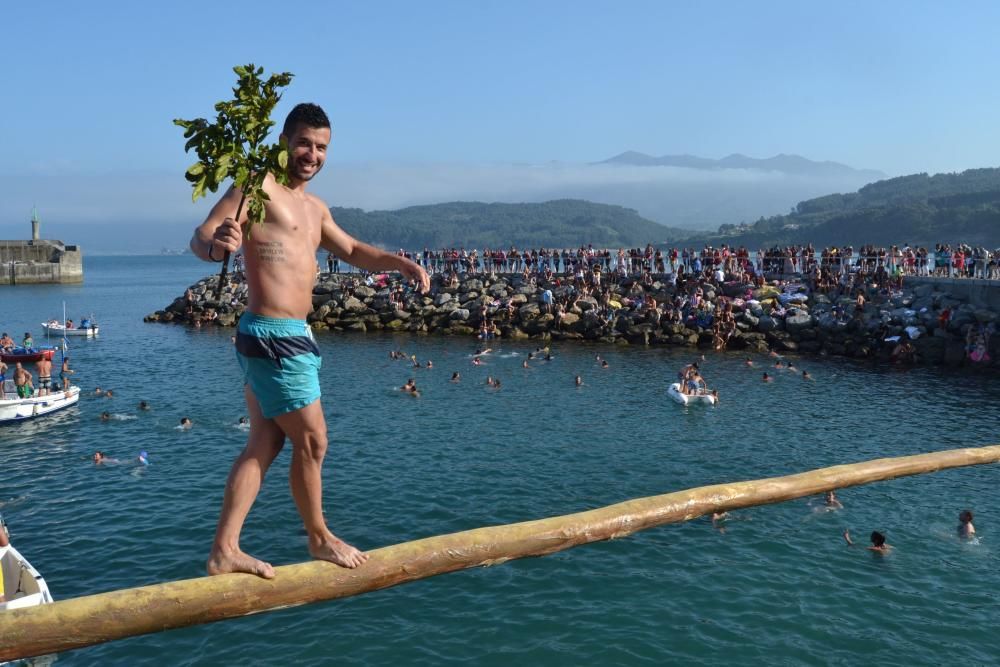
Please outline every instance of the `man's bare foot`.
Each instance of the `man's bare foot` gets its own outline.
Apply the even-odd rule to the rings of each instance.
[[[271,564],[255,558],[239,550],[228,553],[213,550],[206,564],[206,568],[209,575],[214,575],[230,573],[246,573],[253,574],[266,579],[272,579],[275,575],[274,570]]]
[[[356,568],[368,560],[367,554],[344,542],[330,533],[327,538],[321,541],[310,540],[310,554],[316,559],[329,561],[346,568]]]

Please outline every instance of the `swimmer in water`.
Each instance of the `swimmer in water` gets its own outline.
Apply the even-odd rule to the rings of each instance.
[[[478,357],[474,357],[472,361],[473,365],[479,366],[482,363],[479,357],[477,356]]]
[[[461,377],[459,371],[455,371],[452,376],[450,380],[451,382],[456,383],[457,383],[461,381]]]
[[[789,371],[796,372],[797,370],[791,361],[790,360],[785,368]]]
[[[609,368],[609,364],[607,360],[602,360],[601,364],[601,368],[603,369],[607,369]]]
[[[714,399],[714,403],[717,405],[720,403],[719,394],[718,390],[712,390],[712,392],[711,393]]]
[[[836,496],[834,490],[826,491],[824,504],[828,512],[829,511],[843,509],[843,505]]]
[[[529,368],[529,365],[527,359],[524,359],[522,363],[522,368],[526,368],[525,369]]]
[[[894,548],[887,543],[884,534],[878,531],[872,531],[870,538],[872,545],[866,548],[870,551],[883,555],[887,555]],[[845,529],[843,536],[848,546],[855,546],[850,536],[849,530]]]
[[[151,407],[148,402],[143,400],[138,405],[138,409],[140,410],[147,411],[151,409]]]
[[[806,371],[802,371],[802,379],[805,380],[812,380],[812,376]]]
[[[148,456],[147,452],[144,450],[139,452],[137,459],[137,464],[144,466],[149,466]]]
[[[486,380],[486,385],[489,386],[494,386],[495,382],[494,378],[490,375],[489,375]]]
[[[100,451],[96,451],[93,456],[93,462],[97,465],[104,463],[107,457]]]
[[[180,428],[184,430],[188,430],[194,425],[191,419],[187,417],[182,417],[180,421]]]
[[[958,537],[964,539],[973,539],[976,532],[973,523],[973,514],[971,510],[963,510],[959,516],[960,523],[957,529]]]
[[[96,387],[94,390],[93,395],[97,396],[101,396],[104,394],[104,390],[100,387]]]
[[[113,390],[109,389],[105,391],[104,396],[107,398],[112,398],[114,397],[113,392]]]
[[[753,367],[755,365],[750,357],[747,357],[745,361],[745,365],[749,367]]]
[[[762,379],[764,383],[771,382],[772,378],[765,372]]]
[[[109,412],[105,411],[101,413],[100,418],[101,421],[109,421],[111,420],[111,416]]]
[[[781,361],[780,360],[776,362],[775,363],[774,368],[779,370],[783,368],[783,365]]]
[[[401,390],[414,396],[419,396],[419,392],[415,384],[415,380],[413,378],[409,378],[405,384],[401,388]]]
[[[575,379],[575,385],[579,387],[583,385],[583,381],[581,376],[576,374]]]
[[[501,383],[499,379],[495,379],[494,382],[493,386],[495,390],[499,390],[501,387]]]
[[[249,427],[250,423],[248,417],[244,416],[240,416],[238,423],[238,426],[245,427]]]
[[[428,360],[425,365],[425,368],[430,369],[434,368],[433,367],[433,362],[429,360]]]

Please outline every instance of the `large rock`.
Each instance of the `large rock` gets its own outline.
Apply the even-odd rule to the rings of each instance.
[[[465,321],[469,319],[470,315],[470,311],[467,309],[461,308],[457,308],[450,313],[450,319],[455,320]]]
[[[537,303],[529,303],[522,306],[518,311],[519,316],[522,321],[536,317],[541,313]]]
[[[812,324],[812,317],[808,314],[797,314],[785,318],[785,327],[790,332],[797,332],[810,327]]]
[[[766,333],[778,330],[779,328],[779,321],[767,315],[764,315],[759,318],[757,330],[762,333]]]
[[[373,288],[366,286],[358,286],[354,291],[355,296],[362,299],[367,299],[375,296],[377,292]]]
[[[450,302],[453,298],[451,294],[446,292],[439,293],[435,299],[434,304],[439,307]]]
[[[348,297],[344,303],[344,309],[353,313],[359,313],[367,310],[367,306],[355,297]]]

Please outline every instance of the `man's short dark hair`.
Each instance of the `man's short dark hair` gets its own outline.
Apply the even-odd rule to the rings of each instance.
[[[282,131],[285,136],[291,136],[301,123],[310,128],[331,128],[330,122],[326,114],[320,106],[312,103],[300,103],[293,108],[286,118]]]

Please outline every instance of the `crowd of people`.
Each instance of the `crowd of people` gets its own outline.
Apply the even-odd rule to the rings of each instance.
[[[852,246],[815,248],[812,244],[765,248],[752,251],[744,247],[706,246],[702,248],[661,248],[648,244],[643,248],[596,248],[591,244],[572,249],[534,248],[530,249],[502,248],[467,249],[463,247],[417,251],[399,249],[397,254],[418,263],[430,273],[462,273],[475,274],[532,272],[544,273],[546,269],[554,273],[575,271],[579,265],[585,269],[598,265],[605,273],[614,272],[620,275],[675,273],[681,269],[691,272],[718,267],[734,273],[737,268],[765,273],[806,274],[825,269],[836,275],[854,268],[863,268],[871,274],[881,266],[891,275],[958,277],[1000,279],[1000,250],[961,244],[936,244],[932,249],[907,244],[886,246],[865,245],[856,249]],[[333,273],[335,259],[328,256],[328,269]]]

